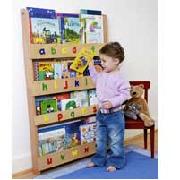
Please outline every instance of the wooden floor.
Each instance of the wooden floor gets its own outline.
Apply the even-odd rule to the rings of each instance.
[[[134,145],[138,146],[142,148],[144,147],[143,142],[144,142],[143,139],[143,135],[139,135],[137,136],[132,138],[125,141],[125,145]],[[35,177],[37,175],[33,175],[31,169],[29,169],[12,176],[13,179],[31,179]],[[156,131],[155,134],[155,153],[158,152],[158,131]],[[148,144],[149,146],[149,134],[148,136]],[[148,151],[150,147],[148,146]]]

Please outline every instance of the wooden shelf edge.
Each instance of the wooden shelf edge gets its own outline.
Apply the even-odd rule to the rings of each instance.
[[[32,96],[38,96],[52,94],[64,92],[74,91],[79,90],[84,90],[91,89],[95,88],[95,85],[91,77],[89,76],[83,76],[85,77],[81,77],[62,79],[53,80],[39,81],[33,81],[31,88]]]
[[[71,149],[66,149],[60,152],[52,153],[53,154],[48,154],[44,156],[40,157],[38,157],[38,163],[39,171],[41,171],[50,168],[55,167],[59,165],[61,165],[74,160],[89,156],[95,153],[96,151],[96,146],[95,142],[91,142],[93,143],[89,143],[70,148]]]
[[[95,55],[99,54],[99,50],[103,45],[104,47],[104,43],[100,43],[82,44],[68,43],[66,44],[30,44],[30,59],[34,59],[55,58],[72,57],[76,57],[80,50],[84,47],[92,51],[94,54]]]
[[[95,115],[97,111],[97,109],[96,105],[91,105],[93,106],[86,107],[82,107],[69,110],[64,111],[60,111],[52,113],[36,116],[34,118],[34,123],[36,126],[41,125],[50,124],[58,122],[65,122],[67,120],[73,119],[75,118],[93,115]]]

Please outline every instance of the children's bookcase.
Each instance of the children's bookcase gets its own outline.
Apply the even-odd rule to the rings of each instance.
[[[37,59],[46,60],[50,60],[54,58],[75,57],[78,53],[83,47],[93,50],[97,56],[99,48],[103,46],[103,44],[42,44],[30,44],[30,23],[29,14],[26,9],[21,9],[22,23],[23,45],[24,55],[24,59],[25,69],[27,88],[27,93],[29,113],[30,127],[31,150],[32,162],[32,168],[34,174],[38,174],[43,170],[53,167],[81,158],[86,157],[95,153],[95,143],[90,143],[81,145],[59,152],[49,154],[40,157],[38,151],[38,127],[51,124],[53,123],[64,122],[67,120],[73,120],[78,117],[89,116],[95,114],[97,110],[95,106],[86,107],[71,109],[73,110],[60,111],[37,116],[35,108],[35,97],[37,96],[46,95],[64,92],[79,90],[84,90],[91,89],[95,88],[94,84],[89,76],[65,79],[61,79],[41,81],[35,81],[33,74],[33,60]],[[104,39],[107,43],[107,16],[103,14],[104,28]]]

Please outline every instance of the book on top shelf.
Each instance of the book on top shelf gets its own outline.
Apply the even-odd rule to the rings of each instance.
[[[62,43],[72,42],[73,43],[80,43],[81,39],[80,36],[80,21],[79,14],[65,13],[57,13],[57,19],[59,19],[60,28],[62,39]]]
[[[60,43],[61,41],[61,35],[59,29],[59,23],[57,19],[43,18],[36,18],[32,17],[30,20],[31,24],[31,32],[30,36],[31,40],[31,43],[36,44],[45,44]]]
[[[30,18],[34,17],[39,18],[44,18],[55,19],[56,17],[56,11],[53,9],[36,8],[34,7],[26,7],[27,11],[28,10]]]
[[[80,12],[81,31],[82,33],[82,43],[103,43],[104,41],[104,35],[103,20],[103,16],[101,15],[101,11],[93,10],[89,10],[81,9]]]

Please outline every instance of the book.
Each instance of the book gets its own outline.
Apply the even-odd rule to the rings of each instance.
[[[65,13],[57,13],[57,17],[59,20],[60,27],[61,29],[62,43],[72,42],[75,43],[80,43],[80,21],[79,14]]]
[[[88,91],[86,90],[82,90],[84,91],[74,91],[70,93],[70,95],[71,99],[75,99],[76,101],[76,107],[88,107],[89,106],[88,97]]]
[[[84,124],[80,126],[80,130],[81,144],[92,143],[90,142],[95,142],[96,138],[96,123],[92,123],[88,124]]]
[[[57,110],[57,100],[55,99],[44,99],[40,102],[41,114],[48,114],[46,113],[56,112]]]
[[[48,126],[41,128],[38,129],[39,143],[39,155],[42,156],[47,154],[64,150],[65,146],[65,128],[61,125],[52,125]]]
[[[37,8],[31,7],[26,7],[27,11],[28,10],[30,18],[34,17],[39,18],[46,18],[55,19],[56,17],[56,11],[52,9]]]
[[[76,107],[77,102],[76,104],[76,99],[62,99],[61,102],[61,109],[62,111],[76,108],[77,106]]]
[[[101,15],[101,11],[91,10],[89,10],[81,9],[80,14],[81,29],[82,35],[82,43],[103,43],[104,41],[104,37],[103,20],[103,16]]]
[[[33,70],[34,76],[34,80],[37,81],[39,80],[39,62],[35,61],[34,63],[33,61]]]
[[[54,79],[54,65],[52,63],[46,62],[40,62],[38,65],[38,79],[39,81],[48,80]]]
[[[83,73],[92,59],[93,59],[94,53],[90,50],[84,47],[83,47],[77,55],[73,61],[73,62],[70,68],[75,71],[81,73]]]
[[[68,93],[64,93],[56,95],[55,96],[56,100],[57,98],[57,107],[60,112],[62,109],[62,100],[65,99],[70,99],[70,93],[66,92]]]
[[[61,41],[61,37],[59,29],[58,19],[43,18],[39,18],[33,17],[30,19],[31,27],[31,43],[36,44],[43,44],[60,43]]]
[[[60,63],[54,63],[54,79],[57,79],[62,77],[62,64]]]
[[[89,106],[96,105],[98,104],[97,93],[96,95],[96,90],[90,90],[88,91],[89,97]]]
[[[35,97],[35,103],[36,111],[36,115],[41,115],[41,105],[40,104],[42,100],[49,98],[48,96],[38,96],[40,97]]]
[[[80,132],[79,128],[82,123],[82,121],[81,120],[77,120],[72,122],[66,123],[64,124],[65,128],[65,148],[69,148],[74,147],[78,145],[80,145]]]

